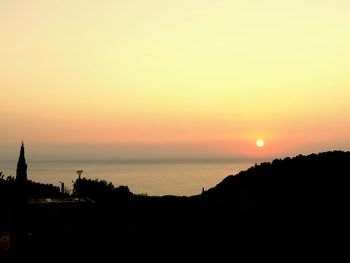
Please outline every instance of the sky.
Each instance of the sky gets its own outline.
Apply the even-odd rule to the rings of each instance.
[[[241,156],[256,157],[281,156],[337,149],[348,150],[350,146],[350,15],[350,2],[346,0],[329,1],[323,0],[246,0],[242,1],[226,0],[217,1],[201,0],[155,0],[99,1],[79,0],[35,1],[1,0],[0,5],[0,158],[16,152],[23,139],[34,156],[66,156],[70,158],[79,155],[98,154],[101,158],[112,157],[237,157]],[[265,139],[265,147],[258,148],[255,143],[258,138]]]

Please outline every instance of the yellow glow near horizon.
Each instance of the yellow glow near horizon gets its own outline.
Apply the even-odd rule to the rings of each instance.
[[[209,151],[227,154],[255,155],[257,147],[250,148],[251,143],[262,130],[269,139],[269,154],[284,154],[293,151],[319,150],[338,146],[349,147],[350,121],[350,34],[349,1],[259,0],[237,1],[182,0],[176,1],[161,0],[101,1],[70,0],[52,1],[0,1],[0,27],[2,38],[0,45],[0,102],[1,143],[25,140],[34,143],[82,144],[135,143],[145,144],[210,145]]]

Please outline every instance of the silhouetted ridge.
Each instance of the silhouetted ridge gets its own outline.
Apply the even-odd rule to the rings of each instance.
[[[211,200],[215,200],[223,202],[231,202],[238,205],[244,210],[258,211],[273,209],[275,212],[281,210],[295,209],[299,210],[306,209],[318,209],[332,206],[347,205],[349,198],[348,189],[348,185],[350,157],[350,152],[333,151],[316,154],[312,154],[307,156],[299,155],[293,158],[277,159],[269,163],[263,163],[254,166],[233,176],[228,176],[220,183],[202,194],[203,198]]]

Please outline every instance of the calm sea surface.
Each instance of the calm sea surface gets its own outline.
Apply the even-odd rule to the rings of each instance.
[[[116,186],[123,185],[127,185],[133,193],[146,193],[149,195],[184,195],[188,196],[193,195],[200,194],[203,186],[206,189],[213,187],[220,182],[228,175],[235,174],[252,166],[254,162],[223,160],[165,160],[139,161],[135,160],[123,161],[28,161],[28,179],[38,182],[49,183],[58,186],[60,181],[65,183],[67,190],[72,190],[72,181],[77,178],[76,170],[83,170],[83,177],[95,179],[96,178],[105,180],[112,183]],[[16,166],[16,162],[6,162],[0,161],[0,171],[4,171],[5,175],[15,175]]]

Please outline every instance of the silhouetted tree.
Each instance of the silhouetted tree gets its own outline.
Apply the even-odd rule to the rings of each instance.
[[[132,195],[128,187],[126,186],[122,186],[116,187],[111,183],[104,180],[92,179],[81,178],[76,180],[73,184],[73,193],[82,197],[88,197],[98,202],[112,201],[119,198],[124,198]]]

